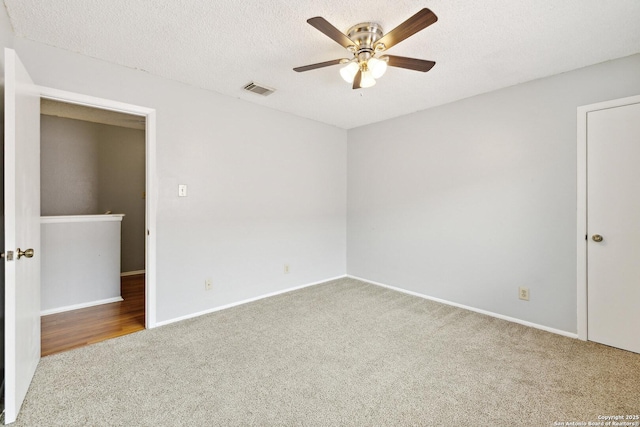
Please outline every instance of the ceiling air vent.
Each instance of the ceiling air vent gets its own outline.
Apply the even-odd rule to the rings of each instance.
[[[275,89],[269,88],[265,86],[253,82],[250,83],[244,86],[244,90],[258,94],[263,96],[267,96],[275,92]]]

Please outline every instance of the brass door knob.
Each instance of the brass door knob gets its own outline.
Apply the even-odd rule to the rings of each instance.
[[[22,251],[19,247],[17,250],[18,255],[18,259],[19,259],[24,256],[24,257],[31,258],[34,256],[34,250],[32,249],[28,249],[24,251]]]
[[[603,237],[602,236],[598,234],[594,234],[592,237],[592,240],[596,242],[601,242],[603,241]]]

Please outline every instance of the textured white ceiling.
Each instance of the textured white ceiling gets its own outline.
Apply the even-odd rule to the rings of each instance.
[[[335,0],[77,0],[52,1],[31,0],[4,0],[15,35],[165,77],[347,129],[387,119],[511,85],[640,52],[640,0],[393,0],[376,0],[348,2]],[[391,67],[373,88],[353,91],[339,76],[339,65],[298,74],[293,67],[345,57],[346,50],[305,22],[309,17],[322,16],[343,32],[356,23],[370,21],[381,23],[386,33],[424,7],[428,7],[439,17],[438,22],[389,50],[390,54],[437,61],[436,66],[428,74]],[[265,97],[242,91],[243,86],[251,80],[276,89],[275,94]]]

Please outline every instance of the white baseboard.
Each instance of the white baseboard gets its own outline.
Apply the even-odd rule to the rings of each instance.
[[[202,311],[164,321],[156,322],[155,327],[164,326],[169,324],[219,311],[223,310],[248,303],[278,295],[294,291],[346,277],[348,276],[345,275],[335,277],[286,289],[266,294],[251,298]]]
[[[41,312],[41,316],[44,316],[78,309],[116,302],[123,301],[123,299],[121,296],[117,297],[78,304],[51,309],[43,310]]]
[[[138,270],[136,271],[123,272],[119,275],[122,277],[136,275],[145,274],[145,270]]]
[[[520,319],[507,316],[492,312],[461,304],[438,298],[428,296],[423,294],[388,285],[352,275],[346,275],[346,277],[362,281],[367,283],[386,288],[414,296],[433,301],[452,306],[471,311],[519,324],[571,338],[578,338],[577,333],[573,333],[541,325]]]

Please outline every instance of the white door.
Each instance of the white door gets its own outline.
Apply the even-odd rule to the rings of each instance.
[[[40,95],[21,62],[12,49],[5,49],[5,142],[4,167],[5,247],[4,251],[5,273],[5,423],[15,421],[30,384],[40,358],[40,168]],[[29,257],[29,249],[33,249],[33,256]]]
[[[640,103],[625,105],[588,112],[587,117],[587,292],[588,339],[593,341],[631,351],[640,353]]]

